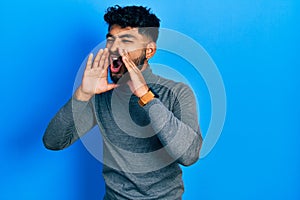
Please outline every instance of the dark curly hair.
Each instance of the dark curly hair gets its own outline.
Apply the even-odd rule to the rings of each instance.
[[[122,28],[129,27],[138,28],[140,34],[145,35],[149,37],[155,42],[157,41],[158,35],[158,29],[160,25],[160,21],[156,16],[155,14],[150,13],[150,9],[142,6],[129,6],[121,7],[118,5],[114,5],[116,6],[109,7],[106,11],[105,16],[104,14],[104,19],[108,24],[108,31],[110,30],[113,25],[118,25],[122,27]]]

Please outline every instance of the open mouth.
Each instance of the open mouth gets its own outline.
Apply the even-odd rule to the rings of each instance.
[[[112,73],[119,73],[121,68],[123,64],[122,57],[120,56],[115,56],[111,55],[110,58],[111,63],[110,65],[110,69]]]

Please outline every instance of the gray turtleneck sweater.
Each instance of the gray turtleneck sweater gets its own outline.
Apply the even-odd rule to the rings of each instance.
[[[66,148],[96,125],[99,127],[103,140],[103,175],[106,185],[105,200],[123,200],[127,199],[150,200],[158,199],[171,200],[181,199],[184,189],[182,179],[182,172],[179,164],[186,166],[190,165],[198,160],[202,141],[198,121],[195,98],[193,92],[187,85],[169,80],[153,74],[149,67],[142,73],[148,85],[158,96],[142,108],[138,103],[138,98],[132,94],[127,85],[122,85],[115,89],[95,96],[88,102],[81,101],[71,98],[59,111],[50,122],[43,137],[45,147],[52,150],[60,150]]]

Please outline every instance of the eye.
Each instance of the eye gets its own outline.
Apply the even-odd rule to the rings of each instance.
[[[107,43],[111,43],[114,42],[114,39],[112,38],[108,38],[106,39]]]
[[[124,39],[124,40],[121,41],[124,43],[132,43],[132,41]]]

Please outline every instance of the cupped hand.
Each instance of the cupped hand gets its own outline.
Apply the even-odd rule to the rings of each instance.
[[[120,50],[120,55],[121,53],[123,63],[124,63],[126,68],[127,68],[130,78],[130,79],[128,82],[128,84],[130,88],[134,95],[138,96],[136,97],[141,97],[146,94],[149,90],[149,89],[143,76],[141,72],[141,71],[131,59],[129,56],[128,52],[125,50]]]
[[[101,49],[99,50],[93,62],[93,54],[91,53],[88,58],[85,70],[83,76],[82,82],[80,86],[75,93],[75,98],[79,100],[86,101],[88,101],[93,95],[103,93],[117,87],[119,85],[115,84],[112,84],[108,83],[108,72],[109,60],[108,62],[109,53],[107,48],[103,49],[105,50]]]

